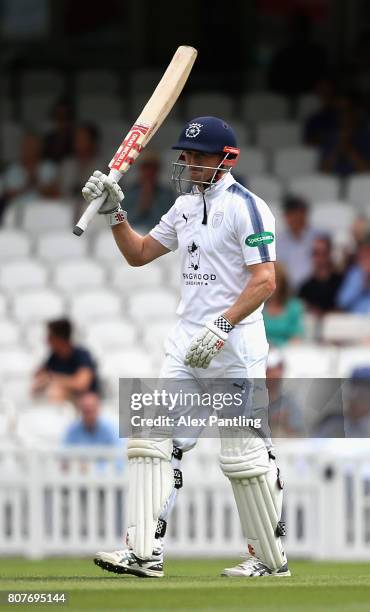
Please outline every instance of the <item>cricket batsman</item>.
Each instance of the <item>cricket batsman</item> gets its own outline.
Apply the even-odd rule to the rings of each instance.
[[[146,236],[141,236],[130,227],[126,213],[121,207],[124,196],[118,184],[99,171],[94,171],[81,192],[88,203],[105,193],[108,197],[98,212],[106,215],[118,248],[131,266],[142,266],[171,251],[179,250],[181,261],[181,299],[177,312],[179,320],[165,342],[165,358],[160,375],[161,379],[202,381],[207,378],[264,379],[268,350],[262,313],[264,301],[275,291],[275,219],[264,201],[236,182],[231,173],[239,154],[235,134],[231,127],[218,117],[197,117],[186,124],[173,148],[181,152],[173,167],[172,178],[180,195],[169,210]],[[249,553],[241,564],[223,571],[225,576],[290,576],[281,538],[286,530],[281,518],[283,487],[270,441],[250,427],[221,437],[220,468],[231,484]],[[155,437],[151,439],[130,439],[128,443],[129,476],[128,547],[124,550],[97,553],[94,562],[105,570],[144,577],[163,577],[163,541],[167,518],[181,483],[181,455],[194,446],[196,439]]]

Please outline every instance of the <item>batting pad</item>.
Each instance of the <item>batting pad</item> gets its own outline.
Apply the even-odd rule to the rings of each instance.
[[[278,525],[281,516],[282,502],[282,491],[278,477],[277,468],[274,460],[269,458],[264,441],[250,429],[244,438],[233,438],[221,439],[221,447],[220,464],[223,472],[230,480],[233,490],[244,535],[249,545],[253,547],[255,555],[272,570],[277,570],[287,562],[280,538],[277,534]]]
[[[174,484],[174,474],[171,462],[172,446],[172,439],[150,440],[134,439],[128,441],[129,477],[128,537],[129,543],[136,555],[142,559],[151,558],[155,547],[154,540],[158,519],[165,503],[171,494]]]

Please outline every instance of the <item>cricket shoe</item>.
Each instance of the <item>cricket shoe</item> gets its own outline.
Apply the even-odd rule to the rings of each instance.
[[[248,556],[243,562],[233,567],[224,569],[221,573],[222,576],[235,577],[255,577],[260,576],[283,577],[291,576],[291,574],[287,563],[277,570],[272,570],[257,558],[253,556]]]
[[[152,559],[144,560],[139,558],[129,549],[110,552],[97,552],[94,561],[95,564],[104,570],[116,573],[133,575],[139,577],[153,577],[160,578],[164,576],[163,567],[163,551],[153,551]]]

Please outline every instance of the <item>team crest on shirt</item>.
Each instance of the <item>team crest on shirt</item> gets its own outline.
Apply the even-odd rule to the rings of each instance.
[[[200,246],[198,245],[193,241],[191,245],[188,246],[188,268],[192,268],[194,270],[198,270],[200,266]]]
[[[207,286],[211,282],[216,281],[217,275],[213,272],[205,272],[200,270],[200,264],[201,258],[200,245],[192,241],[187,247],[188,258],[187,259],[187,271],[184,270],[182,275],[185,285]]]
[[[185,132],[185,136],[188,138],[196,138],[199,134],[203,125],[199,123],[190,123]]]
[[[217,211],[214,215],[212,221],[212,227],[214,228],[218,228],[221,224],[223,220],[224,213],[221,211]]]

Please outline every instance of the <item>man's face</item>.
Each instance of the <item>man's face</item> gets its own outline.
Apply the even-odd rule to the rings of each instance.
[[[185,162],[189,167],[190,177],[193,182],[209,182],[213,176],[215,172],[214,168],[218,167],[224,157],[219,154],[211,154],[195,151],[184,151],[185,158]],[[204,166],[210,168],[200,168],[196,166]]]
[[[325,265],[329,264],[331,260],[331,252],[328,243],[324,240],[318,239],[314,241],[312,252],[312,258],[315,269],[320,268]]]
[[[302,208],[298,208],[296,209],[287,211],[285,214],[286,223],[293,233],[294,232],[300,231],[305,228],[307,220],[307,213],[306,209]]]
[[[82,396],[79,402],[79,408],[81,411],[81,416],[84,423],[86,429],[93,429],[96,425],[99,413],[99,407],[98,400],[97,396],[91,393],[89,393]]]
[[[62,339],[55,335],[51,332],[49,332],[47,336],[47,342],[52,352],[58,354],[60,351],[61,347],[64,343],[63,339]]]

